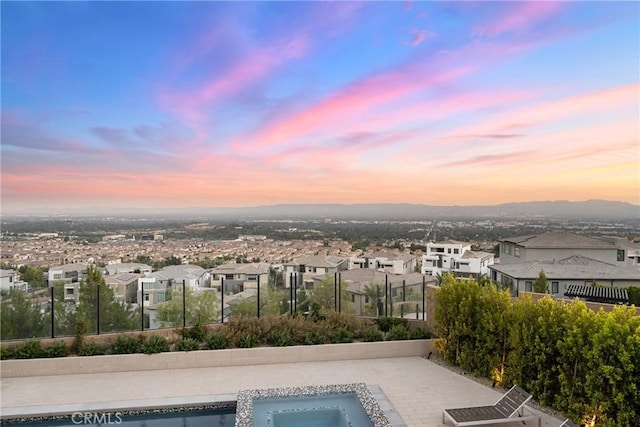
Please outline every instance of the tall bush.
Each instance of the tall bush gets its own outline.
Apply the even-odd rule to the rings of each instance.
[[[445,277],[436,297],[436,331],[442,339],[438,348],[447,362],[461,367],[470,372],[489,377],[506,386],[517,384],[531,392],[537,400],[564,412],[576,421],[586,423],[595,420],[595,425],[614,426],[633,426],[640,417],[640,362],[640,316],[636,316],[634,308],[616,307],[611,313],[590,311],[582,302],[559,303],[548,296],[535,303],[529,298],[522,298],[511,304],[508,294],[497,291],[490,286],[481,286],[476,282]]]

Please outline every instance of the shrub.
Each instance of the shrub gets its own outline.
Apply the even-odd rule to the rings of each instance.
[[[216,349],[224,349],[228,347],[228,340],[226,336],[221,330],[217,332],[211,332],[206,335],[204,341],[204,347],[209,350]]]
[[[174,351],[194,351],[199,349],[200,345],[199,341],[193,338],[182,338],[177,340],[174,346]]]
[[[85,323],[83,319],[77,319],[75,327],[76,333],[74,342],[72,348],[75,352],[79,352],[84,344],[84,340],[86,335],[88,331],[88,327],[86,323]]]
[[[99,344],[94,342],[90,342],[90,343],[83,344],[81,348],[79,349],[78,354],[80,356],[91,356],[100,355],[104,354],[104,348],[100,345]]]
[[[382,341],[384,338],[383,333],[382,331],[378,329],[373,327],[366,328],[362,336],[363,341],[367,342],[371,342]]]
[[[199,321],[195,325],[190,328],[184,328],[181,332],[183,338],[189,338],[194,340],[200,343],[204,342],[205,336],[207,335],[207,331],[205,327]]]
[[[69,349],[64,341],[56,341],[50,346],[44,349],[45,356],[49,358],[61,357],[65,357],[69,354]]]
[[[353,342],[353,335],[347,328],[343,327],[338,327],[340,328],[335,329],[331,336],[332,341],[335,343],[349,343]]]
[[[312,330],[307,333],[304,338],[303,343],[303,344],[308,345],[317,345],[326,343],[327,339],[326,335],[323,334],[315,330]]]
[[[39,339],[27,339],[18,345],[15,349],[15,357],[18,359],[27,359],[38,358],[44,356],[44,352],[41,347]]]
[[[409,330],[410,334],[410,339],[420,339],[429,338],[432,336],[431,335],[425,328],[421,327],[414,327]]]
[[[382,317],[375,319],[376,324],[377,323],[378,327],[381,331],[386,333],[387,332],[391,329],[392,325],[392,318],[388,317]]]
[[[356,338],[360,338],[362,332],[366,327],[364,320],[349,314],[331,312],[327,314],[324,323],[329,330],[334,330],[343,329],[348,331],[351,335],[351,339]]]
[[[118,335],[113,343],[110,348],[110,352],[113,354],[134,354],[140,352],[141,348],[141,344],[142,340],[138,337],[127,335]]]
[[[627,291],[629,300],[629,304],[634,305],[637,307],[640,307],[640,287],[639,287],[632,286],[627,288]]]
[[[277,346],[289,346],[294,345],[294,341],[291,333],[287,330],[276,330],[272,331],[267,340],[270,345]]]
[[[155,354],[170,351],[170,346],[167,339],[161,335],[154,334],[150,336],[142,343],[141,348],[142,352],[146,354]]]
[[[408,328],[400,324],[397,324],[390,329],[386,336],[386,340],[408,340],[410,337],[410,333]]]
[[[254,347],[257,343],[257,337],[253,334],[249,333],[240,337],[238,340],[238,347],[243,348],[250,348]]]
[[[15,350],[13,347],[3,346],[1,347],[0,348],[0,360],[4,360],[11,359],[15,358]]]

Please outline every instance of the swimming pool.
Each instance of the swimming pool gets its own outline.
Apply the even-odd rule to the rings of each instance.
[[[156,409],[133,411],[110,411],[106,412],[94,411],[78,411],[68,415],[51,417],[27,418],[1,422],[3,426],[24,427],[76,427],[80,425],[85,426],[106,426],[110,425],[126,427],[171,427],[178,426],[201,427],[235,427],[235,406],[227,405],[226,407],[178,408]]]
[[[236,413],[236,427],[390,427],[391,423],[366,385],[362,383],[300,387],[246,390],[238,393]]]

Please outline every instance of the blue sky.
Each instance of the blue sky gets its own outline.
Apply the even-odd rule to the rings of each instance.
[[[310,203],[408,202],[434,204],[490,204],[513,201],[598,198],[640,203],[640,85],[640,4],[634,2],[27,2],[2,2],[2,203],[4,212],[31,211],[54,205],[61,210],[87,206],[243,206],[291,202]]]

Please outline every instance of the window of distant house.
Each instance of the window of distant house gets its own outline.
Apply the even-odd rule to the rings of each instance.
[[[366,304],[369,303],[369,297],[365,296],[365,302]]]
[[[158,303],[162,303],[166,301],[166,296],[165,292],[158,292],[156,295],[156,302]],[[148,298],[148,295],[147,296]]]
[[[53,278],[55,279],[53,280],[58,280],[62,279],[62,274],[60,273],[56,273],[58,274],[54,274]]]
[[[248,275],[247,278],[248,281],[257,281],[257,276],[255,275]]]
[[[520,257],[520,249],[519,247],[515,247],[514,250],[514,254],[516,257]]]
[[[72,288],[68,288],[64,290],[67,295],[73,295],[74,293],[74,289]]]
[[[149,301],[150,299],[150,295],[148,294],[144,294],[144,301]]]
[[[447,251],[448,254],[451,254],[451,248],[448,248]]]
[[[552,293],[557,294],[559,291],[559,282],[557,281],[552,281],[551,283]]]
[[[455,248],[454,250],[454,254],[459,254],[459,249]]]
[[[9,276],[9,282],[12,283],[13,281],[13,276]]]
[[[617,261],[619,261],[620,262],[625,260],[625,251],[621,249],[618,249],[617,252]]]
[[[226,280],[232,280],[234,279],[234,275],[232,274],[226,274],[225,277]]]
[[[355,302],[355,294],[351,294],[351,302]]]
[[[530,292],[532,291],[532,287],[533,283],[532,281],[525,281],[525,291]]]

